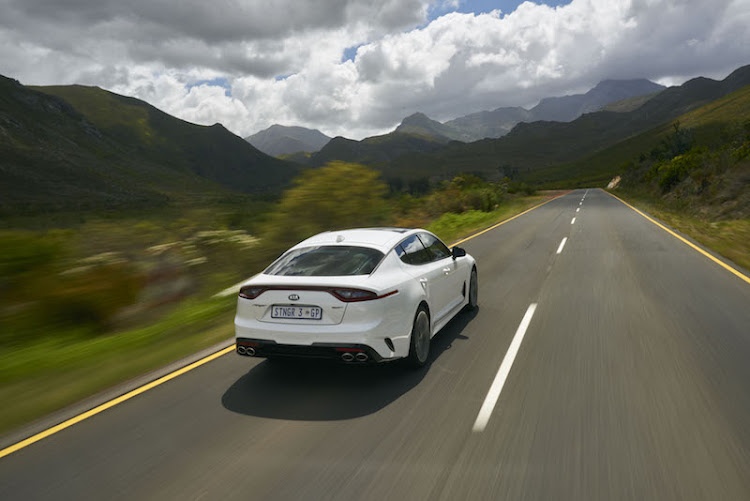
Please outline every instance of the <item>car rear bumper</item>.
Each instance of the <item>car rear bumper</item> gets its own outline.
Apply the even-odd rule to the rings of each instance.
[[[393,318],[385,315],[378,319],[353,323],[344,323],[336,325],[289,324],[262,322],[252,319],[244,318],[239,315],[235,317],[235,336],[237,340],[251,340],[277,346],[276,348],[263,346],[264,354],[282,350],[289,356],[310,356],[314,358],[326,358],[317,354],[330,352],[332,348],[361,347],[367,348],[370,358],[380,361],[402,358],[408,355],[409,343],[409,333],[397,328]]]
[[[235,351],[240,355],[258,357],[292,357],[316,359],[339,361],[351,363],[377,363],[392,359],[385,359],[373,348],[364,344],[346,343],[313,343],[309,345],[301,345],[283,344],[273,341],[248,338],[236,338]]]

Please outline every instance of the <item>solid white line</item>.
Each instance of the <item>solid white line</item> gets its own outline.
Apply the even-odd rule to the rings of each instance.
[[[571,225],[575,223],[576,218],[574,216],[571,221]]]
[[[482,432],[485,428],[492,413],[501,392],[525,334],[537,306],[537,303],[532,303],[527,310],[517,330],[485,399],[473,427],[473,431],[478,432]]]
[[[567,239],[567,237],[564,237],[561,242],[558,248],[556,253],[559,254],[561,253],[566,243]]]
[[[576,212],[579,212],[580,211],[580,207],[576,209]]]

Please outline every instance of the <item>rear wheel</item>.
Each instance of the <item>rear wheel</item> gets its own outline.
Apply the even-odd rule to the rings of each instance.
[[[423,305],[417,312],[414,321],[410,341],[410,347],[408,359],[409,364],[414,367],[423,367],[428,360],[430,348],[430,320],[426,309]]]
[[[468,311],[473,311],[477,309],[478,305],[478,280],[477,271],[474,267],[471,272],[469,285],[468,298],[468,302],[465,308]]]

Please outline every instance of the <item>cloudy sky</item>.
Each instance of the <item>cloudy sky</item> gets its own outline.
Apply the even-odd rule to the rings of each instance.
[[[722,79],[736,67],[750,63],[750,0],[535,0],[531,3],[509,0],[0,0],[0,73],[28,84],[85,84],[140,98],[185,120],[208,125],[219,122],[243,137],[276,123],[317,128],[327,134],[359,138],[392,130],[402,118],[418,110],[442,121],[476,111],[512,105],[531,106],[544,97],[585,91],[604,78],[648,78],[668,85],[699,75]]]

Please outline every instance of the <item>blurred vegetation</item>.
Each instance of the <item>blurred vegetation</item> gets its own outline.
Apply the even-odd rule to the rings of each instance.
[[[238,195],[223,201],[211,199],[148,210],[79,212],[5,218],[0,225],[0,399],[11,403],[0,419],[1,432],[232,336],[235,296],[215,297],[218,292],[262,270],[282,251],[312,234],[337,228],[385,225],[425,226],[435,221],[430,228],[448,242],[539,202],[539,198],[524,197],[525,188],[507,179],[491,184],[472,174],[460,175],[430,191],[428,182],[402,185],[402,189],[414,189],[414,193],[390,189],[377,171],[355,164],[336,162],[303,172],[278,201]]]
[[[378,172],[359,165],[336,161],[317,169],[309,169],[296,179],[293,187],[287,190],[265,226],[264,239],[266,245],[280,252],[307,237],[322,231],[346,228],[383,225],[387,220],[389,210],[385,198],[388,188],[380,178]]]

